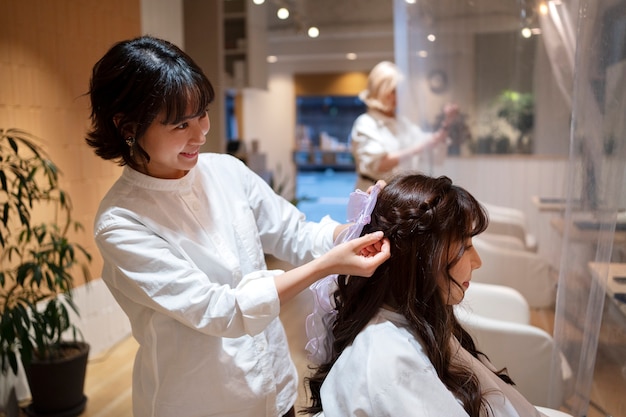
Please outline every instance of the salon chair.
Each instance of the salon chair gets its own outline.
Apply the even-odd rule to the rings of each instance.
[[[516,247],[515,242],[511,237],[490,235],[485,232],[473,238],[473,245],[482,259],[482,266],[473,272],[473,281],[477,282],[500,285],[511,287],[520,292],[532,308],[548,308],[554,305],[556,298],[557,273],[547,260],[538,254]]]
[[[537,241],[535,236],[528,232],[526,216],[523,211],[513,208],[482,202],[480,203],[487,211],[489,215],[489,225],[485,233],[489,234],[507,236],[517,239],[525,250],[533,252],[537,252]]]
[[[572,379],[572,371],[564,356],[556,350],[555,343],[551,335],[542,329],[530,324],[530,309],[524,297],[517,291],[509,287],[472,282],[462,302],[455,307],[455,314],[458,320],[474,339],[478,349],[485,354],[497,369],[506,368],[517,388],[531,403],[537,406],[557,409],[563,405],[564,400],[571,390]]]

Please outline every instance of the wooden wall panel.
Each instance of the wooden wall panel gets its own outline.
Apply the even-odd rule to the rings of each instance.
[[[84,139],[89,123],[89,104],[86,96],[91,70],[95,62],[114,42],[139,35],[141,31],[140,0],[0,0],[0,102],[0,128],[22,128],[43,139],[45,148],[62,171],[62,184],[73,200],[75,218],[84,225],[86,231],[75,237],[95,256],[91,269],[93,277],[98,277],[102,266],[92,236],[93,219],[101,198],[119,174],[119,168],[114,163],[100,160],[85,143]]]

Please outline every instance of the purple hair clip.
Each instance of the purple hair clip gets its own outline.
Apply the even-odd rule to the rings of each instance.
[[[337,287],[337,275],[333,274],[317,281],[309,287],[314,296],[313,312],[306,318],[306,330],[308,341],[305,348],[309,353],[308,358],[313,363],[319,365],[328,361],[332,350],[333,337],[330,329],[336,315],[333,294]],[[347,210],[347,221],[352,224],[338,235],[334,243],[336,245],[359,237],[365,225],[370,223],[372,212],[375,206],[380,189],[380,185],[375,185],[369,194],[358,189],[350,194]]]

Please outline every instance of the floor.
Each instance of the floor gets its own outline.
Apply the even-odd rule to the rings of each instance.
[[[350,192],[354,191],[357,177],[355,172],[337,172],[330,170],[322,172],[300,172],[297,177],[296,194],[299,199],[298,208],[307,215],[307,219],[314,221],[319,221],[323,216],[327,215],[340,222],[346,221],[346,208]]]
[[[85,388],[88,401],[84,417],[108,417],[131,416],[131,386],[132,364],[137,345],[133,338],[127,338],[99,357],[90,359]],[[613,357],[610,343],[619,343],[621,348],[626,347],[626,338],[616,337],[617,332],[614,322],[602,327],[602,337],[609,342],[600,341],[595,370],[596,373],[592,387],[592,404],[586,417],[626,417],[626,368],[620,369],[625,363],[622,357]],[[302,199],[298,206],[311,220],[318,220],[327,214],[339,221],[345,220],[345,213],[348,196],[353,189],[356,178],[354,173],[326,173],[301,173],[297,180],[297,195]],[[280,314],[289,339],[292,356],[302,378],[306,376],[309,364],[304,347],[306,340],[304,325],[306,314],[312,302],[309,292],[305,291],[284,306]],[[550,310],[537,310],[532,313],[531,322],[549,332],[553,331],[554,312]],[[297,407],[306,404],[306,394],[301,383]],[[289,266],[275,259],[269,259],[270,268],[289,268]],[[618,329],[624,329],[617,323]]]

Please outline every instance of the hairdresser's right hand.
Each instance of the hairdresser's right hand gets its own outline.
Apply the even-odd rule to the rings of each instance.
[[[383,232],[378,231],[343,243],[336,246],[324,255],[329,263],[330,273],[338,274],[355,275],[370,277],[378,267],[390,257],[390,244],[387,238],[384,238]]]

